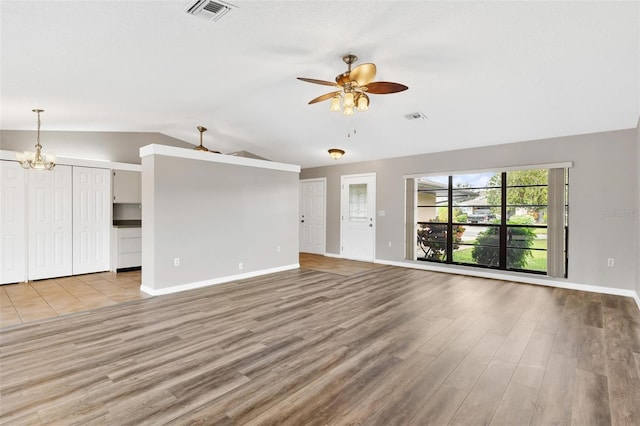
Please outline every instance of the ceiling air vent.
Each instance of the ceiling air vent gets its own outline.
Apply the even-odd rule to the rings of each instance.
[[[218,21],[232,9],[237,6],[218,0],[215,1],[211,0],[197,0],[194,2],[189,4],[188,8],[184,11],[189,14],[212,21]]]
[[[427,117],[421,112],[416,112],[414,113],[413,113],[405,115],[405,118],[409,120],[422,119],[426,119]]]

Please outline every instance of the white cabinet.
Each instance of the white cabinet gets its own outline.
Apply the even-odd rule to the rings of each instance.
[[[110,254],[111,205],[110,200],[111,187],[110,182],[110,170],[84,167],[73,167],[73,274],[82,274],[109,270]]]
[[[25,209],[26,172],[17,162],[9,161],[0,161],[0,284],[14,283],[26,280],[26,232]]]
[[[117,231],[117,254],[118,258],[117,265],[117,269],[137,267],[141,266],[141,227],[132,227],[130,228],[118,228]]]
[[[70,166],[57,165],[53,171],[28,171],[28,279],[31,280],[72,275],[72,170]]]
[[[141,203],[141,172],[136,171],[114,170],[113,173],[113,203],[133,203],[137,204]]]

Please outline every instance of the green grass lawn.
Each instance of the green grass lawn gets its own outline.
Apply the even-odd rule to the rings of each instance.
[[[525,269],[537,271],[547,271],[547,251],[536,251],[531,251],[532,257],[527,258],[527,262]],[[462,263],[477,264],[477,263],[472,257],[472,253],[473,247],[469,246],[461,246],[461,248],[453,252],[453,261]],[[547,249],[546,240],[536,240],[531,248],[536,248]]]

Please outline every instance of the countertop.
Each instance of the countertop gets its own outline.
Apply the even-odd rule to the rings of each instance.
[[[141,227],[141,220],[114,220],[113,223],[113,227],[116,228],[126,228],[137,227]]]

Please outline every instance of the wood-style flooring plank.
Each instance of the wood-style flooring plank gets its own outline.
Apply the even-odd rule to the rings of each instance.
[[[450,423],[452,425],[489,424],[499,404],[515,370],[516,364],[512,362],[494,359],[487,367],[474,386],[470,391],[453,418]]]
[[[532,417],[538,392],[538,389],[523,385],[512,380],[509,384],[490,422],[490,426],[503,426],[528,425]]]
[[[538,394],[536,405],[531,422],[532,426],[536,425],[543,426],[554,424],[570,424],[572,416],[572,407],[574,396],[576,377],[576,359],[552,352],[550,356],[542,384]]]
[[[139,299],[140,272],[122,274],[100,273],[0,288],[2,307],[20,301],[23,311],[34,315],[46,304],[50,317],[0,328],[0,424],[84,424],[357,425],[506,425],[589,424],[640,425],[640,343],[640,313],[630,298],[542,287],[305,255],[301,257],[302,268],[169,295]],[[67,293],[78,303],[66,306]],[[73,306],[85,306],[78,313]]]
[[[604,426],[611,425],[611,419],[609,407],[608,381],[606,376],[578,369],[576,373],[576,381],[572,411],[572,415],[571,424],[577,426]]]

